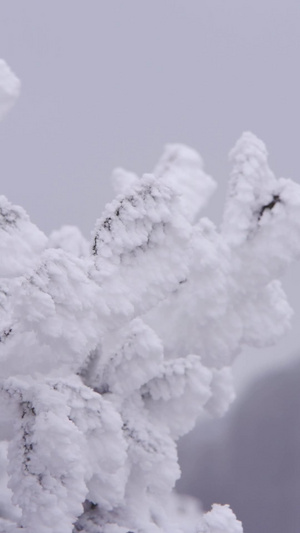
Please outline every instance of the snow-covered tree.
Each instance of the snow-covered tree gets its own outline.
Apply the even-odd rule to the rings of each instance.
[[[276,179],[268,166],[265,145],[252,134],[245,133],[231,152],[232,171],[221,230],[199,214],[215,188],[213,180],[204,172],[201,158],[193,149],[179,145],[168,145],[153,173],[140,177],[119,168],[112,177],[118,195],[96,222],[91,242],[87,244],[77,228],[64,227],[47,238],[31,221],[23,209],[0,197],[0,321],[1,459],[1,469],[8,474],[8,490],[2,484],[3,504],[0,508],[0,528],[2,532],[67,533],[242,533],[242,526],[228,506],[216,505],[204,515],[194,502],[181,499],[172,492],[180,473],[177,458],[176,440],[192,428],[203,409],[213,415],[223,414],[234,397],[230,367],[243,344],[263,346],[271,343],[289,327],[291,311],[278,278],[300,251],[300,187],[288,179]],[[17,94],[15,79],[3,62],[0,83],[3,95]],[[7,457],[5,441],[9,441]]]

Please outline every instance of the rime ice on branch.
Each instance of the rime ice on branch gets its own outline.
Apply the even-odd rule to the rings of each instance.
[[[230,366],[243,345],[263,346],[271,343],[289,327],[291,311],[278,278],[300,251],[300,187],[290,180],[276,179],[268,166],[265,146],[249,132],[241,137],[231,154],[233,168],[221,231],[199,214],[215,187],[213,180],[205,174],[200,156],[191,149],[180,145],[168,145],[154,172],[141,178],[120,169],[114,175],[115,186],[120,194],[106,208],[96,224],[90,248],[77,229],[66,227],[47,238],[32,224],[24,211],[0,197],[1,284],[0,291],[1,428],[9,442],[7,463],[12,501],[3,513],[0,502],[0,524],[2,532],[69,533],[80,531],[86,533],[242,533],[242,526],[228,507],[215,505],[209,513],[203,514],[192,501],[181,501],[172,491],[180,473],[177,459],[176,440],[193,427],[202,410],[216,416],[222,414],[234,398]]]

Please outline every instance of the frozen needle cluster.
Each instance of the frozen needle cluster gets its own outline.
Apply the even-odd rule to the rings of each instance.
[[[90,246],[76,228],[66,227],[47,238],[30,220],[24,210],[0,197],[0,350],[1,426],[2,438],[9,441],[7,459],[4,444],[1,448],[1,470],[7,469],[12,500],[2,486],[0,506],[0,532],[62,533],[242,533],[242,527],[228,506],[216,505],[205,515],[190,501],[183,501],[172,492],[180,473],[177,459],[176,440],[193,427],[202,410],[217,416],[225,412],[234,396],[230,367],[242,344],[264,346],[274,342],[289,326],[291,311],[278,278],[300,251],[300,187],[290,180],[276,179],[268,166],[265,145],[252,134],[245,133],[231,152],[232,171],[221,231],[199,213],[215,188],[213,180],[204,172],[201,157],[192,149],[179,145],[168,146],[153,173],[139,177],[119,169],[114,173],[114,184],[119,193],[97,221]]]

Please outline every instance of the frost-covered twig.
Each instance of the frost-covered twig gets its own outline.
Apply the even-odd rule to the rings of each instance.
[[[9,438],[8,469],[16,512],[0,518],[2,531],[37,533],[159,533],[242,533],[241,525],[227,506],[216,506],[205,515],[191,501],[181,500],[172,491],[180,473],[177,459],[176,440],[192,428],[202,410],[218,416],[227,409],[234,396],[230,366],[244,344],[261,346],[274,342],[289,326],[291,310],[277,278],[300,253],[300,187],[290,180],[276,179],[268,167],[265,146],[253,134],[243,134],[231,154],[233,168],[221,231],[199,214],[215,187],[213,180],[204,172],[201,157],[194,151],[182,145],[168,145],[153,174],[140,177],[119,169],[114,175],[118,196],[104,211],[96,224],[90,248],[77,229],[66,227],[47,238],[30,221],[24,210],[9,203],[3,196],[0,200],[0,303],[1,415],[5,436]]]

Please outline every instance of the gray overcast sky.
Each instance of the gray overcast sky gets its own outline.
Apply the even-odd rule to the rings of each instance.
[[[22,94],[15,108],[0,125],[0,154],[1,190],[11,201],[23,205],[37,224],[46,232],[67,223],[78,225],[87,237],[104,205],[111,197],[109,178],[113,166],[122,166],[140,173],[152,169],[165,142],[183,142],[196,148],[203,156],[207,170],[218,181],[219,189],[209,214],[219,222],[228,172],[227,153],[243,130],[251,130],[266,142],[275,173],[298,180],[300,175],[299,146],[300,109],[299,104],[300,87],[299,64],[300,36],[300,0],[62,0],[8,0],[0,0],[0,57],[4,58],[22,81]],[[298,265],[291,272],[286,283],[297,311],[293,331],[264,361],[296,349],[300,341],[296,323],[300,318]],[[241,359],[240,366],[248,365],[246,359]]]

